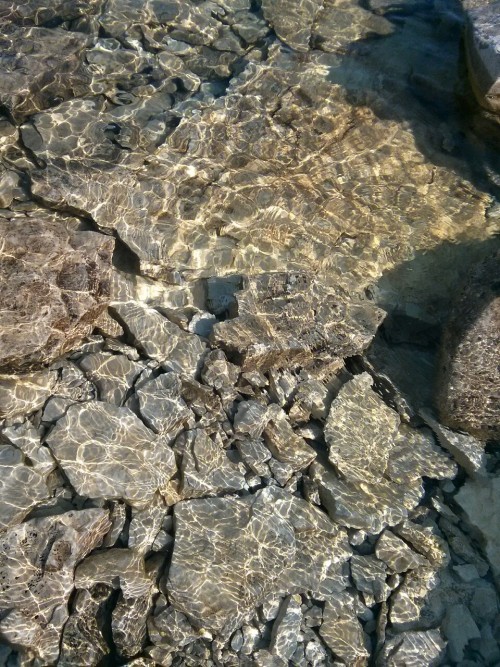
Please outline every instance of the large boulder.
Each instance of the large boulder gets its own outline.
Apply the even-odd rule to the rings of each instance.
[[[469,10],[466,42],[469,73],[474,92],[480,104],[487,109],[500,114],[500,1],[491,4]]]
[[[500,255],[498,253],[476,268],[455,304],[443,336],[437,398],[441,421],[453,429],[464,430],[480,438],[496,438],[500,436],[500,369],[498,362],[500,355]]]

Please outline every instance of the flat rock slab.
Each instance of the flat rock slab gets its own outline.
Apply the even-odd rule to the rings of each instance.
[[[372,390],[373,381],[369,373],[362,373],[344,385],[332,404],[325,427],[325,439],[329,447],[329,459],[346,479],[353,481],[377,482],[382,479],[400,422],[399,415],[385,404],[383,400]]]
[[[466,43],[470,78],[477,98],[481,105],[494,112],[500,113],[500,2],[496,1],[490,4],[472,9],[467,12],[468,26]]]
[[[317,359],[350,356],[361,353],[370,343],[385,314],[369,302],[356,301],[339,291],[335,293],[310,275],[303,273],[269,273],[245,279],[243,289],[235,294],[238,304],[238,316],[215,325],[211,340],[236,357],[244,371],[260,370],[293,365],[307,366]]]
[[[308,590],[319,591],[333,569],[350,556],[345,531],[334,524],[322,513],[307,503],[283,491],[269,487],[251,496],[240,498],[217,498],[193,500],[179,503],[175,508],[176,533],[174,551],[166,585],[170,601],[176,609],[184,613],[199,627],[227,636],[247,618],[253,615],[255,608],[269,598]]]
[[[13,417],[21,414],[25,415],[34,412],[39,409],[52,394],[57,382],[57,371],[44,370],[31,373],[19,375],[9,374],[0,374],[0,419]]]
[[[93,330],[94,322],[109,302],[111,261],[114,244],[113,238],[91,231],[81,231],[79,220],[60,217],[38,210],[28,216],[18,216],[8,220],[0,217],[0,237],[2,244],[0,259],[0,281],[2,288],[0,299],[0,373],[26,371],[51,361],[74,346]]]
[[[75,565],[99,544],[111,525],[107,511],[102,509],[88,509],[81,511],[73,511],[63,514],[30,520],[3,533],[0,537],[1,580],[0,587],[0,609],[2,616],[0,623],[0,632],[3,638],[15,645],[35,651],[42,664],[53,664],[58,661],[60,634],[68,615],[67,603],[74,586],[73,577]]]
[[[175,456],[166,441],[149,430],[128,408],[100,402],[90,402],[71,406],[45,439],[54,456],[77,492],[83,497],[117,499],[122,498],[135,506],[144,506],[150,501],[157,490],[161,489],[176,472]]]

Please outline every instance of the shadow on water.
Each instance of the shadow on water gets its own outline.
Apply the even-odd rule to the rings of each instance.
[[[456,0],[409,0],[392,4],[383,0],[360,0],[361,7],[388,22],[392,27],[388,34],[368,34],[365,38],[351,42],[347,47],[337,66],[330,68],[328,80],[343,86],[347,92],[349,102],[356,106],[368,106],[382,119],[398,120],[410,127],[419,149],[432,164],[453,170],[465,179],[471,181],[477,189],[500,198],[500,124],[488,120],[475,101],[467,76],[463,38],[464,16],[460,2]]]

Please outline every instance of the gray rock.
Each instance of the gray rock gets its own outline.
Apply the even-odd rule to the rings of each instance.
[[[269,419],[269,410],[267,405],[255,400],[247,400],[239,403],[234,419],[234,426],[235,432],[241,436],[248,437],[255,439],[260,437]]]
[[[92,590],[97,583],[112,589],[120,589],[120,596],[112,614],[112,626],[113,642],[119,654],[125,657],[130,657],[140,652],[146,638],[146,618],[152,603],[153,583],[151,575],[147,572],[143,557],[133,550],[125,549],[109,549],[99,552],[95,552],[78,565],[75,572],[75,586],[79,589]]]
[[[445,566],[449,560],[449,548],[445,540],[440,536],[436,534],[437,528],[430,526],[422,526],[411,521],[406,521],[395,526],[392,531],[402,538],[407,543],[412,546],[415,551],[424,556],[427,561],[437,568]]]
[[[440,619],[428,610],[428,604],[431,592],[438,587],[440,581],[438,572],[434,568],[428,567],[421,568],[407,572],[399,588],[390,597],[390,613],[389,617],[394,631],[400,631],[425,629],[435,626]]]
[[[150,591],[152,585],[151,578],[147,575],[143,556],[130,549],[120,549],[115,548],[95,552],[89,556],[78,565],[75,571],[75,588],[89,590],[96,584],[103,584],[122,591],[123,595],[127,598],[141,597]]]
[[[50,496],[45,480],[45,476],[25,463],[23,453],[14,446],[7,444],[0,444],[0,529],[4,529],[22,521],[32,508]]]
[[[400,573],[428,565],[428,561],[421,555],[412,551],[405,541],[395,535],[390,530],[385,530],[376,543],[375,552],[376,556],[388,566],[393,572]]]
[[[493,112],[500,113],[500,52],[499,23],[500,3],[494,2],[485,6],[472,8],[467,13],[467,49],[469,72],[475,94],[480,104]]]
[[[133,361],[129,360],[126,356],[119,354],[109,354],[102,352],[88,355],[79,360],[79,364],[89,379],[94,383],[98,390],[100,400],[122,406],[135,380],[143,370],[143,366]]]
[[[110,517],[111,525],[110,529],[104,538],[102,544],[103,547],[114,547],[123,530],[127,520],[126,509],[126,505],[121,502],[116,502],[111,504]]]
[[[2,430],[1,435],[10,443],[22,451],[24,455],[30,462],[34,469],[44,477],[55,469],[56,463],[48,447],[41,443],[41,439],[38,432],[29,421],[17,423]]]
[[[185,615],[171,606],[167,605],[165,598],[161,595],[156,603],[154,613],[148,617],[148,631],[151,641],[157,646],[170,652],[194,642],[202,636],[208,639],[213,637],[207,632],[204,633],[192,626]]]
[[[3,563],[0,602],[2,614],[0,629],[3,637],[14,645],[33,652],[43,664],[57,663],[61,631],[68,617],[67,603],[73,588],[73,573],[75,565],[99,544],[110,527],[108,512],[100,509],[89,509],[78,512],[73,511],[63,514],[30,520],[5,532],[0,538],[0,551]]]
[[[442,664],[446,643],[442,638],[439,630],[430,630],[426,631],[404,632],[387,639],[377,660],[377,667],[399,667],[399,665],[412,665],[412,667],[437,667]]]
[[[377,556],[369,555],[365,556],[355,555],[351,559],[350,564],[352,577],[357,590],[362,593],[366,604],[370,606],[374,603],[379,603],[388,599],[391,591],[389,587],[386,583],[387,572],[387,568],[384,562]]]
[[[286,597],[281,604],[279,612],[274,622],[271,637],[269,649],[270,653],[276,656],[285,662],[289,661],[292,657],[296,649],[299,635],[302,618],[301,605],[301,598],[297,595]]]
[[[70,398],[59,396],[51,396],[48,400],[44,407],[42,415],[42,421],[50,424],[55,422],[64,416],[69,406],[73,405],[76,402]]]
[[[246,484],[244,476],[236,464],[229,459],[225,450],[201,429],[186,432],[184,451],[181,468],[182,484],[182,492],[185,497],[195,497],[203,495],[215,495],[220,493],[241,490],[245,488]]]
[[[448,655],[452,661],[459,663],[464,659],[464,650],[469,642],[474,639],[481,639],[481,634],[468,609],[464,604],[457,604],[448,609],[442,625],[444,635],[448,641]]]
[[[90,231],[81,231],[78,220],[50,214],[44,211],[37,211],[29,216],[19,216],[8,221],[0,217],[0,236],[3,240],[3,249],[0,264],[0,280],[6,287],[2,290],[0,330],[0,373],[27,371],[39,367],[74,347],[92,331],[93,323],[109,302],[111,258],[114,242],[112,238]]]
[[[328,413],[329,403],[329,393],[327,388],[323,382],[314,378],[311,378],[299,384],[293,398],[293,403],[289,412],[289,416],[292,423],[300,423],[309,422],[310,419],[325,419]]]
[[[359,665],[360,667],[368,665],[368,661],[369,653],[367,649],[367,638],[363,631],[362,627],[353,609],[348,607],[339,612],[336,606],[327,601],[325,605],[323,616],[323,622],[320,628],[320,634],[323,640],[335,655],[343,662],[349,665]]]
[[[166,369],[194,376],[201,366],[206,346],[196,334],[187,333],[152,308],[138,302],[129,301],[122,303],[114,302],[112,309],[112,314],[116,315],[132,337],[135,345],[151,358],[161,362]]]
[[[52,453],[78,493],[84,497],[118,499],[122,498],[137,507],[145,506],[152,498],[155,492],[163,488],[176,471],[175,456],[165,440],[149,431],[139,419],[127,408],[99,402],[90,402],[71,406],[64,417],[58,421],[46,439]]]
[[[456,463],[435,443],[431,432],[426,429],[413,429],[402,423],[394,440],[394,445],[390,451],[386,474],[392,481],[403,484],[407,482],[411,482],[423,477],[434,479],[453,479],[458,471]]]
[[[454,431],[442,425],[427,411],[421,411],[421,415],[426,422],[433,430],[441,446],[449,452],[458,464],[462,466],[467,473],[472,477],[480,476],[485,476],[486,457],[485,452],[485,443],[484,443],[470,435]]]
[[[311,464],[316,457],[316,453],[314,449],[307,444],[305,440],[294,432],[285,412],[276,406],[270,406],[268,413],[268,420],[263,432],[264,437],[264,441],[274,457],[281,463],[290,467],[291,472],[302,470]]]
[[[216,390],[223,390],[232,389],[236,384],[238,380],[240,372],[240,368],[234,364],[229,362],[222,350],[214,350],[207,355],[201,374],[202,381]]]
[[[42,371],[18,376],[14,375],[0,375],[0,418],[9,418],[19,415],[31,414],[40,408],[51,394],[57,382],[57,373],[54,371]]]
[[[175,373],[171,372],[160,375],[156,378],[142,384],[136,391],[139,402],[139,410],[144,420],[152,430],[165,436],[171,441],[187,426],[194,426],[194,416],[181,396],[181,384],[180,377]]]
[[[218,498],[195,500],[179,503],[175,508],[176,535],[173,555],[167,582],[169,598],[175,608],[184,613],[198,626],[227,637],[245,620],[253,615],[255,607],[276,596],[308,590],[317,591],[337,564],[347,559],[350,553],[345,532],[326,518],[323,514],[303,501],[277,489],[268,488],[242,498]],[[235,562],[240,564],[238,568],[233,567]],[[243,570],[247,576],[241,578]]]
[[[235,444],[244,462],[256,475],[264,477],[270,476],[270,470],[267,464],[272,457],[271,453],[261,439],[249,438],[242,440],[236,440]]]
[[[317,14],[322,7],[322,3],[318,0],[307,0],[291,4],[287,4],[284,0],[263,0],[262,6],[265,19],[271,24],[279,38],[287,45],[299,51],[305,51],[309,50],[313,22]]]
[[[10,61],[16,64],[5,68],[0,101],[17,122],[38,111],[53,106],[55,99],[62,99],[87,93],[90,81],[90,77],[84,63],[84,53],[88,40],[87,36],[77,32],[70,32],[60,28],[49,29],[40,27],[21,28],[14,25],[2,24],[3,42],[2,58],[6,64]]]
[[[119,655],[123,658],[129,658],[134,656],[141,652],[147,640],[147,629],[146,620],[152,606],[151,589],[142,595],[130,597],[126,597],[122,593],[112,614],[112,628],[113,642]]]
[[[73,609],[63,629],[61,644],[61,652],[57,663],[68,667],[82,663],[90,667],[94,667],[109,654],[111,650],[104,636],[103,629],[105,622],[108,601],[113,589],[109,586],[98,585],[93,587],[91,591],[81,590],[77,592],[72,605]]]
[[[161,529],[167,512],[167,507],[160,505],[157,506],[153,505],[142,509],[133,508],[132,513],[132,517],[129,525],[128,546],[139,554],[144,556],[152,549],[154,541]]]

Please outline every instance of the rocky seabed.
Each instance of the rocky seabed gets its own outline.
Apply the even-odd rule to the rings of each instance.
[[[0,0],[0,665],[7,667],[155,667],[494,667],[500,665],[500,118],[500,2],[439,0],[369,0]]]

